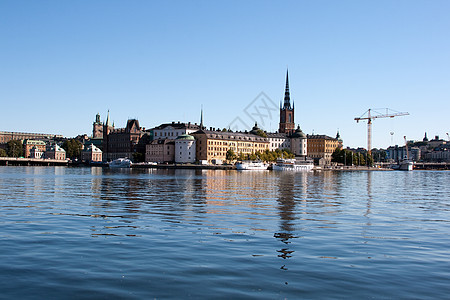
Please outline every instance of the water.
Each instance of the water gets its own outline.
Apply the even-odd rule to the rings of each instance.
[[[36,167],[0,167],[0,298],[11,299],[86,299],[209,298],[220,299],[377,298],[447,298],[450,293],[450,225],[450,172],[333,172],[288,174],[265,171],[259,172],[173,170],[112,170],[96,168]]]

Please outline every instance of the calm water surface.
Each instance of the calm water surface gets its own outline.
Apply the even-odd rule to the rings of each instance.
[[[170,298],[266,299],[335,298],[447,298],[450,293],[450,172],[333,172],[288,174],[265,171],[259,172],[173,170],[112,170],[95,168],[36,167],[0,167],[0,298],[10,299],[99,298],[117,299]]]

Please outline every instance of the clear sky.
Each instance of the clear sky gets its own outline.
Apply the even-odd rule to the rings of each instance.
[[[450,1],[400,1],[150,1],[146,0],[40,1],[0,0],[0,131],[11,131],[53,133],[71,137],[81,134],[92,134],[92,124],[98,112],[105,121],[108,109],[116,127],[125,127],[128,118],[137,118],[142,127],[150,128],[170,121],[199,122],[202,105],[205,125],[215,127],[252,126],[255,118],[265,130],[277,131],[279,118],[277,108],[284,95],[286,68],[289,68],[291,98],[295,104],[295,121],[304,132],[334,136],[338,128],[347,147],[367,146],[367,124],[353,121],[370,108],[387,108],[409,112],[409,116],[375,120],[373,124],[373,147],[386,147],[392,144],[402,144],[405,134],[408,139],[421,140],[427,131],[429,137],[439,136],[446,139],[449,131],[450,88]],[[258,110],[263,116],[251,115]]]

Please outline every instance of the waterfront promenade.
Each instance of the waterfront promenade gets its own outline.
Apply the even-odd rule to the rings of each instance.
[[[0,165],[25,166],[66,166],[69,164],[69,160],[44,159],[30,158],[24,158],[4,157],[0,157]]]

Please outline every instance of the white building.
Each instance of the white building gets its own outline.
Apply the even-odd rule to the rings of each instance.
[[[55,145],[50,146],[47,150],[45,154],[45,157],[49,159],[64,160],[66,159],[66,151],[61,147],[55,144]]]
[[[282,150],[291,148],[291,142],[289,137],[284,133],[267,133],[267,136],[269,140],[269,150],[272,151],[278,149]]]
[[[102,156],[102,152],[99,148],[92,144],[91,143],[88,147],[82,150],[81,157],[82,161],[91,162],[101,162],[103,158]]]
[[[291,146],[291,152],[297,157],[306,157],[307,155],[307,137],[302,131],[299,126],[298,126],[294,133],[291,136],[291,142],[290,140]]]
[[[44,152],[37,147],[35,146],[33,146],[30,150],[30,158],[34,158],[38,159],[43,158]]]
[[[179,136],[192,133],[197,131],[200,129],[200,125],[188,123],[172,122],[173,123],[163,124],[153,129],[153,138],[154,140],[159,139],[175,139]]]
[[[177,137],[175,141],[175,162],[178,163],[191,163],[195,162],[196,158],[196,141],[194,137],[187,134],[185,134]]]

